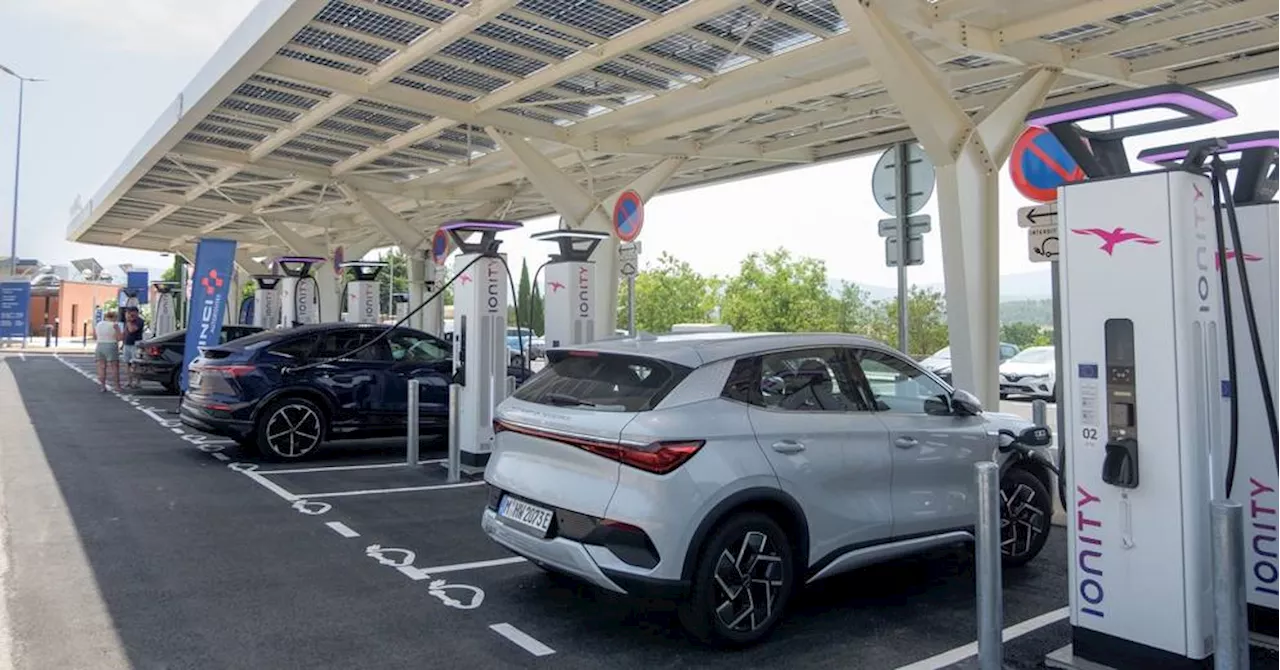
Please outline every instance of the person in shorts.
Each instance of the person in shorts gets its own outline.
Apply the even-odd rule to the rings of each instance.
[[[126,388],[139,388],[139,381],[133,361],[137,350],[137,345],[144,339],[145,323],[136,307],[125,311],[125,321],[123,331],[123,362],[127,370],[127,381]]]
[[[95,325],[95,338],[97,342],[95,349],[95,357],[97,365],[98,378],[101,392],[107,391],[106,379],[109,371],[114,375],[116,391],[121,390],[119,362],[120,358],[119,347],[124,334],[117,319],[117,312],[109,311],[104,314],[104,319]]]

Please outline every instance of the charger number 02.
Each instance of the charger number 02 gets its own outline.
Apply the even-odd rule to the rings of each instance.
[[[1098,439],[1099,433],[1098,429],[1094,427],[1087,427],[1082,429],[1082,438],[1089,441],[1095,441]]]

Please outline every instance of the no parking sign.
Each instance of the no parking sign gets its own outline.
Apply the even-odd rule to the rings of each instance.
[[[437,229],[432,240],[432,254],[434,262],[442,265],[449,252],[449,244],[448,233],[442,229]]]
[[[614,207],[612,221],[615,234],[623,242],[632,242],[638,237],[642,229],[644,221],[644,209],[642,200],[639,194],[632,190],[627,190],[620,195]]]
[[[1026,198],[1043,203],[1056,201],[1058,187],[1073,182],[1082,181],[1085,177],[1083,171],[1062,145],[1057,138],[1043,128],[1031,127],[1024,131],[1014,145],[1009,162],[1011,177],[1016,189]]]

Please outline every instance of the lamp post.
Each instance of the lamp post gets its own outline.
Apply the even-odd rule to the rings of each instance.
[[[15,158],[12,218],[10,270],[10,275],[16,277],[17,254],[16,245],[18,222],[20,175],[22,143],[22,130],[25,86],[26,82],[37,82],[44,81],[43,79],[23,77],[4,65],[0,64],[0,72],[10,75],[19,81],[19,92],[17,126],[17,134]]]

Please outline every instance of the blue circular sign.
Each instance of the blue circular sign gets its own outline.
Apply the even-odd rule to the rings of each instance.
[[[620,195],[615,205],[613,215],[613,224],[614,230],[619,239],[624,242],[632,242],[637,238],[643,228],[644,218],[644,212],[643,203],[639,195],[635,191],[629,190]]]
[[[438,229],[433,236],[432,247],[432,252],[434,260],[438,263],[442,262],[447,255],[448,251],[448,233],[442,229]]]
[[[1028,199],[1044,202],[1056,201],[1058,187],[1083,180],[1085,176],[1082,170],[1056,137],[1043,128],[1033,127],[1023,132],[1013,147],[1010,162],[1011,177],[1017,190]]]

